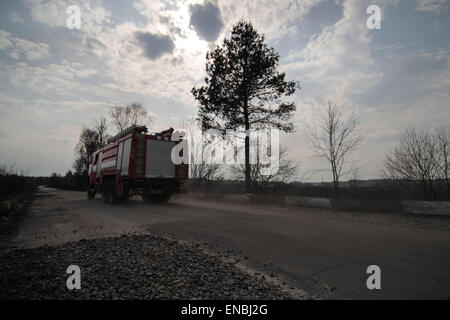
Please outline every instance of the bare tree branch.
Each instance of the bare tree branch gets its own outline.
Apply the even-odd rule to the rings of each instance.
[[[395,149],[389,154],[386,157],[384,166],[385,170],[385,176],[395,180],[406,180],[412,182],[421,189],[425,199],[430,200],[434,200],[438,198],[439,188],[443,181],[447,188],[447,197],[450,197],[449,168],[450,135],[448,129],[444,128],[438,128],[433,135],[424,130],[412,129],[408,130],[404,133]]]
[[[295,180],[299,172],[299,164],[295,161],[288,158],[288,154],[286,148],[280,147],[279,157],[276,163],[271,167],[265,166],[259,161],[259,157],[256,158],[256,163],[250,165],[251,180],[253,184],[254,189],[258,190],[266,189],[272,182],[289,182]],[[230,166],[232,176],[236,179],[242,179],[245,175],[245,165],[242,164],[238,165],[234,165]]]
[[[314,152],[317,156],[325,158],[330,163],[332,172],[335,195],[338,196],[339,190],[339,184],[343,168],[346,161],[346,156],[356,151],[365,137],[364,135],[355,133],[359,126],[359,118],[353,113],[346,117],[342,109],[338,108],[338,106],[329,101],[324,110],[324,112],[317,126],[317,129],[313,129],[309,132],[308,137]]]
[[[116,133],[120,133],[127,128],[133,125],[143,125],[150,126],[153,120],[146,109],[139,103],[133,103],[123,106],[118,106],[112,107],[109,113],[111,118],[112,122],[116,129]]]

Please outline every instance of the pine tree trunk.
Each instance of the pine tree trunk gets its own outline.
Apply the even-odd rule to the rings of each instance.
[[[245,177],[246,189],[246,193],[250,193],[252,192],[252,188],[250,160],[250,132],[250,128],[248,110],[248,103],[246,100],[244,103],[244,109],[245,131]]]
[[[246,193],[251,193],[252,191],[251,179],[250,170],[251,170],[249,160],[250,156],[250,152],[249,137],[246,133],[245,142],[245,177],[246,189]]]

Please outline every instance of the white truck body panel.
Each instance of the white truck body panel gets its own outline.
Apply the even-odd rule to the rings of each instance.
[[[146,142],[145,174],[145,178],[153,178],[157,177],[170,178],[175,178],[175,166],[171,159],[171,152],[176,143],[168,141],[162,140],[151,139],[147,139]]]
[[[124,145],[123,146],[120,151],[122,151],[120,155],[122,159],[121,160],[121,176],[128,176],[129,170],[130,155],[131,149],[131,138],[130,138],[120,143]],[[119,149],[120,149],[120,145],[119,144]]]

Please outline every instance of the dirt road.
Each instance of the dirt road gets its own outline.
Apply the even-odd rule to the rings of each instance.
[[[142,203],[140,199],[132,199],[128,203],[115,206],[105,204],[99,199],[88,201],[84,193],[58,190],[41,187],[37,196],[20,226],[18,234],[9,244],[9,248],[31,248],[43,245],[55,245],[73,241],[132,233],[150,233],[185,241],[198,243],[212,251],[228,254],[245,266],[270,274],[291,286],[302,289],[311,295],[323,298],[356,299],[396,299],[429,298],[450,299],[450,218],[413,216],[376,213],[355,213],[303,208],[289,208],[202,201],[181,196],[175,197],[166,205],[150,205]],[[381,290],[368,290],[366,284],[367,277],[366,270],[369,265],[378,265],[381,269]]]

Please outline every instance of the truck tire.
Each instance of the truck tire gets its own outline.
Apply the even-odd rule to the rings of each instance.
[[[95,189],[94,189],[90,187],[88,187],[87,194],[88,200],[90,200],[94,199],[96,194]]]
[[[117,195],[116,189],[116,185],[115,181],[109,181],[108,185],[108,203],[113,204],[117,204],[119,199],[119,198]]]
[[[105,181],[103,182],[102,191],[102,200],[104,203],[108,203],[109,189],[109,181]]]
[[[124,202],[127,202],[129,199],[130,195],[130,191],[128,187],[126,187],[124,191],[124,194],[122,198],[120,199]]]

